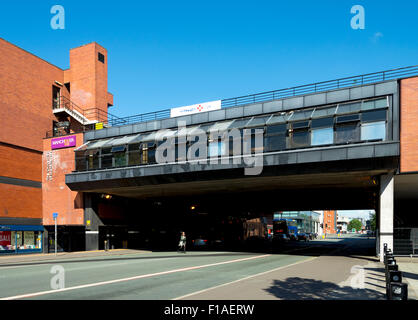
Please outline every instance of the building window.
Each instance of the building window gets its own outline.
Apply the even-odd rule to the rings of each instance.
[[[99,51],[98,55],[98,59],[100,62],[105,63],[105,56],[101,53]]]
[[[99,150],[97,149],[93,149],[95,150],[88,150],[87,149],[86,154],[88,165],[88,170],[92,170],[99,169]]]
[[[303,121],[305,122],[300,122],[292,123],[292,128],[289,132],[289,147],[292,148],[301,148],[306,147],[310,145],[309,121]]]
[[[312,120],[311,129],[312,127],[311,134],[311,146],[324,145],[333,144],[334,140],[334,133],[333,126],[334,120],[331,116],[330,118],[326,118],[316,119]]]
[[[156,144],[154,143],[149,142],[147,143],[143,143],[142,146],[142,151],[141,156],[142,164],[152,164],[156,162],[155,156],[156,150]]]
[[[388,106],[388,100],[386,96],[385,98],[383,98],[375,100],[363,101],[362,108],[362,110],[368,110],[373,109],[384,108]]]
[[[124,146],[116,146],[112,147],[111,152],[112,152],[115,163],[114,164],[115,167],[119,167],[126,166],[126,161],[127,159],[125,151],[126,150],[126,146],[122,145]]]
[[[60,108],[60,94],[61,88],[53,85],[52,88],[52,108],[55,109]]]
[[[277,124],[279,125],[275,125],[267,126],[265,140],[265,145],[266,151],[274,151],[285,150],[286,148],[286,135],[287,125],[285,124]]]
[[[131,165],[138,165],[142,162],[141,161],[140,144],[138,143],[139,144],[134,144],[128,145],[128,164]]]
[[[360,140],[360,128],[359,123],[360,117],[359,113],[354,115],[342,116],[336,118],[335,139],[335,143],[339,144],[340,143],[347,143],[356,142]]]
[[[113,165],[113,155],[111,152],[111,148],[103,148],[101,151],[101,168],[111,168]]]
[[[334,133],[333,128],[322,128],[320,129],[316,129],[312,130],[311,135],[311,144],[312,146],[325,145],[333,144],[333,137]]]
[[[386,140],[386,118],[387,114],[386,109],[382,109],[378,110],[363,112],[362,115],[361,136],[361,140],[365,141],[370,140]]]
[[[384,110],[379,110],[363,112],[362,115],[362,122],[384,121],[386,121],[386,109],[382,109]]]
[[[386,122],[384,121],[381,121],[377,122],[363,123],[361,127],[361,140],[385,140],[386,138]]]
[[[76,151],[75,153],[76,171],[83,171],[87,170],[87,162],[85,154],[85,151]]]
[[[224,141],[223,141],[217,140],[219,141],[209,141],[209,150],[208,148],[209,157],[216,157],[226,155],[226,147]]]

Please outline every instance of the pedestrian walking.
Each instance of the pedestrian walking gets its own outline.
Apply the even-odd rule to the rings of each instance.
[[[178,247],[179,247],[178,251],[181,250],[184,252],[182,253],[186,253],[186,236],[185,232],[181,232],[180,240],[179,243]]]

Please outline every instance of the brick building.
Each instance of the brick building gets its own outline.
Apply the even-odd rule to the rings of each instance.
[[[82,194],[72,192],[65,186],[64,175],[74,169],[74,148],[64,144],[53,151],[52,140],[44,137],[62,136],[83,131],[93,126],[98,122],[105,122],[107,118],[107,108],[113,104],[113,96],[107,90],[107,51],[95,42],[70,50],[70,69],[64,70],[0,38],[0,250],[6,252],[46,250],[46,241],[48,241],[48,225],[53,225],[52,212],[59,212],[58,224],[66,227],[66,232],[71,233],[74,228],[84,225],[82,202]],[[82,134],[74,134],[75,146],[82,144]]]
[[[335,210],[324,210],[323,213],[323,232],[326,234],[335,234],[337,231],[337,211]]]

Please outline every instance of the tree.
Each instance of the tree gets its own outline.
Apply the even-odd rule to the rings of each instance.
[[[370,213],[370,227],[372,231],[375,231],[376,229],[376,213],[374,212],[375,213]]]
[[[362,224],[360,220],[356,219],[352,219],[349,223],[348,226],[348,230],[356,229],[354,230],[358,231],[362,229]]]

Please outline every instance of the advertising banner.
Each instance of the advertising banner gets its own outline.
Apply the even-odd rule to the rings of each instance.
[[[11,245],[11,231],[0,231],[0,246],[6,246]]]
[[[210,111],[217,110],[221,109],[221,100],[217,100],[215,101],[207,102],[199,104],[174,108],[173,107],[170,111],[170,117],[175,117],[193,114],[197,113]]]
[[[51,139],[51,150],[64,148],[71,147],[75,147],[76,145],[76,136],[74,135],[72,136],[63,137],[55,138]]]

